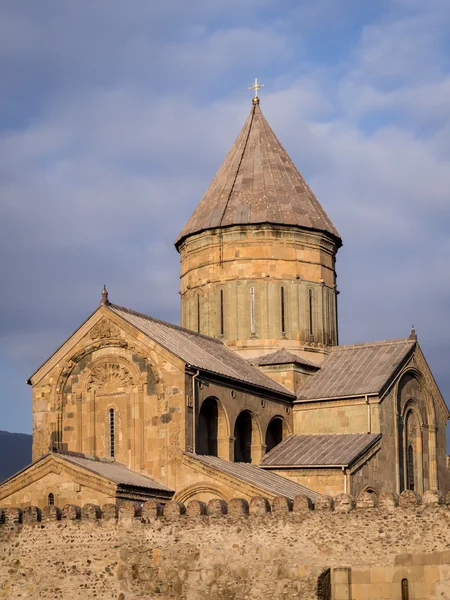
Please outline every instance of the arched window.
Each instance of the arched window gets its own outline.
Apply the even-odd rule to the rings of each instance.
[[[235,440],[234,445],[234,462],[240,462],[251,463],[252,430],[252,419],[251,414],[247,411],[242,411],[239,415],[236,421],[234,431],[234,436]]]
[[[220,335],[224,337],[224,292],[221,288],[220,293]]]
[[[49,493],[48,496],[48,504],[49,506],[53,506],[55,501],[53,493]]]
[[[268,452],[282,441],[283,437],[283,420],[279,418],[275,418],[271,420],[267,429],[265,442],[266,446],[266,452]]]
[[[280,289],[280,303],[281,325],[281,331],[282,335],[285,335],[286,330],[285,323],[285,288],[282,286]]]
[[[109,408],[109,454],[111,458],[115,458],[115,412],[113,408]]]
[[[308,321],[309,337],[313,337],[314,333],[313,322],[313,299],[314,301],[313,291],[310,287],[308,290]]]
[[[218,404],[216,398],[208,398],[203,403],[199,415],[197,434],[197,443],[196,452],[199,454],[214,456],[218,456],[218,423],[219,417]]]
[[[201,295],[197,294],[197,332],[200,333],[201,320],[200,301],[200,296]]]
[[[401,582],[401,600],[409,600],[409,590],[408,579],[404,578]]]
[[[333,313],[332,296],[330,290],[327,291],[326,302],[327,318],[328,334],[329,344],[333,343],[334,332],[333,321]]]
[[[254,287],[251,287],[250,290],[250,332],[252,335],[255,334],[256,329],[255,326],[255,291]]]
[[[407,489],[414,491],[415,489],[415,484],[414,463],[414,452],[413,447],[409,443],[407,451]]]

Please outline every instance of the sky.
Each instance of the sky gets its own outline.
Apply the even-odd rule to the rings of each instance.
[[[450,403],[450,36],[450,2],[446,0],[215,0],[128,0],[0,0],[0,353],[0,430],[31,433],[31,388],[24,382],[98,305],[103,284],[107,284],[111,301],[178,324],[179,320],[179,257],[172,243],[197,204],[248,116],[251,106],[249,87],[256,76],[263,84],[260,108],[343,237],[337,263],[340,309],[340,343],[347,343],[407,337],[413,323],[421,346],[445,397]]]

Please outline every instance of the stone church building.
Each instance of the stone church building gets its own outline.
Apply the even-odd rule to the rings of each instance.
[[[285,496],[291,499],[302,493],[314,502],[320,493],[329,495],[433,490],[450,491],[446,452],[446,426],[450,414],[413,331],[407,338],[339,346],[335,259],[342,242],[339,234],[265,119],[255,95],[249,117],[210,186],[175,242],[181,261],[181,326],[167,323],[110,302],[104,288],[100,305],[29,379],[33,392],[33,463],[0,485],[1,507],[123,502],[130,500],[199,500]]]

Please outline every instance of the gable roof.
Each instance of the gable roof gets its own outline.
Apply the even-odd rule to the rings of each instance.
[[[284,496],[292,500],[298,495],[305,495],[315,502],[320,494],[302,485],[277,474],[265,470],[256,465],[248,463],[237,463],[228,461],[214,456],[200,455],[184,453],[190,458],[206,466],[240,481],[272,496]]]
[[[131,470],[123,464],[110,459],[103,459],[96,457],[87,456],[80,453],[59,452],[52,454],[61,459],[90,471],[116,484],[128,486],[145,488],[173,494],[173,490],[161,484],[149,476]]]
[[[338,246],[342,244],[340,235],[276,136],[264,117],[258,103],[254,103],[249,116],[240,133],[207,190],[175,242],[177,246],[188,236],[207,229],[234,225],[266,223],[297,226],[329,233],[337,240]]]
[[[318,372],[311,376],[305,384],[299,390],[297,396],[298,400],[304,401],[353,396],[368,394],[380,394],[393,375],[414,349],[416,342],[408,338],[404,339],[333,347]]]
[[[283,347],[274,352],[254,359],[250,359],[251,364],[255,364],[259,366],[265,366],[287,364],[296,364],[307,367],[316,369],[317,370],[321,368],[320,365],[314,363],[308,360],[298,356],[290,352]]]
[[[107,308],[166,349],[194,368],[206,371],[269,391],[285,395],[287,400],[295,397],[289,390],[252,366],[245,360],[224,345],[222,341],[192,331],[151,317],[114,304],[108,304]]]
[[[359,434],[301,435],[292,435],[288,437],[266,454],[261,463],[261,467],[274,467],[287,466],[291,467],[332,466],[341,467],[350,465],[363,455],[381,439],[381,434],[372,434],[364,433]]]
[[[74,452],[60,451],[58,452],[50,452],[42,456],[4,481],[0,485],[0,499],[41,478],[42,469],[46,470],[50,467],[50,472],[54,468],[58,474],[64,465],[68,467],[72,466],[90,472],[95,476],[92,481],[92,488],[106,490],[107,488],[117,490],[129,488],[141,488],[143,495],[170,498],[174,495],[174,491],[148,476],[131,470],[124,465],[110,459],[102,459]],[[26,474],[25,479],[22,478]]]

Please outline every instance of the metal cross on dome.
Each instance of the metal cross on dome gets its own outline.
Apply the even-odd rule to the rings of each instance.
[[[258,98],[258,89],[264,87],[264,84],[258,84],[258,80],[256,77],[253,86],[249,87],[248,90],[254,90],[255,92],[254,98]]]

